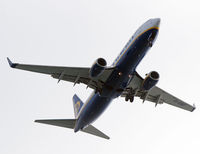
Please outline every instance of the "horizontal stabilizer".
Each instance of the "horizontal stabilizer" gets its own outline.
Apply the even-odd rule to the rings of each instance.
[[[109,136],[108,136],[93,126],[91,125],[89,125],[89,126],[82,130],[80,130],[86,133],[87,133],[100,137],[107,139],[110,139]]]
[[[35,122],[39,123],[52,125],[62,127],[73,129],[74,129],[76,121],[76,119],[51,119],[47,120],[35,120]],[[88,126],[88,127],[80,131],[87,133],[100,137],[107,139],[111,139],[109,137],[97,129],[91,125]]]
[[[35,120],[35,122],[40,123],[52,125],[57,126],[68,128],[74,129],[75,125],[76,119],[52,119],[48,120]]]

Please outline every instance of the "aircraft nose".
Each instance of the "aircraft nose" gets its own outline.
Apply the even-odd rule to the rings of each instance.
[[[152,19],[153,27],[159,27],[161,19],[159,18],[154,18],[156,19]]]

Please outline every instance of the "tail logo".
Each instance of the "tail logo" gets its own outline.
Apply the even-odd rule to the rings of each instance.
[[[76,101],[78,102],[75,104],[75,112],[78,113],[79,111],[80,105],[80,101]]]

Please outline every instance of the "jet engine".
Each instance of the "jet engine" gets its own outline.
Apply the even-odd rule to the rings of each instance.
[[[147,75],[143,82],[142,87],[143,90],[147,90],[147,91],[154,87],[157,83],[159,80],[159,74],[155,71],[153,71],[148,74]]]
[[[90,77],[94,78],[99,76],[105,69],[107,64],[106,60],[102,58],[98,58],[94,63],[90,69],[89,71]]]

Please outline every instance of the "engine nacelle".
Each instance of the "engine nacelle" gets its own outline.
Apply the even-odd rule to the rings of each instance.
[[[143,82],[142,89],[145,90],[149,90],[155,86],[159,80],[159,74],[155,71],[153,71],[149,73],[146,77]]]
[[[94,63],[90,69],[89,71],[90,77],[94,78],[99,76],[105,69],[107,64],[106,60],[102,58],[98,58]]]

